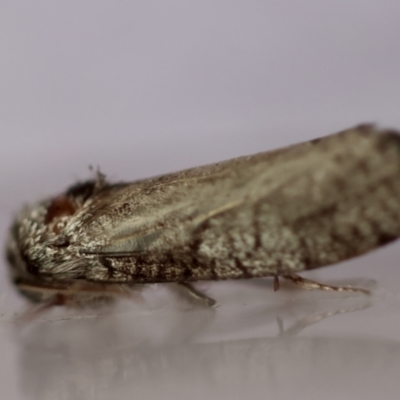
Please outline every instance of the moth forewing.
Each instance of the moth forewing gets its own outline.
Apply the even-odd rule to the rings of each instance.
[[[102,178],[73,186],[60,196],[40,203],[22,212],[17,218],[11,231],[8,252],[15,282],[33,280],[41,287],[68,280],[104,284],[124,284],[232,279],[272,276],[283,276],[306,288],[314,285],[297,276],[297,272],[329,265],[362,254],[397,238],[400,234],[400,138],[397,133],[376,130],[373,126],[361,126],[329,136],[282,149],[240,158],[129,184],[109,184]]]

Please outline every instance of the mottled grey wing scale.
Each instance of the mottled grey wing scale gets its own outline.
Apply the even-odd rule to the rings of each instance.
[[[101,234],[104,221],[111,222],[112,232],[103,247],[92,251],[115,272],[115,281],[130,280],[144,282],[242,278],[260,276],[281,275],[331,264],[363,253],[400,236],[399,204],[400,194],[400,142],[398,136],[390,133],[378,133],[372,126],[364,126],[310,142],[275,151],[253,155],[135,183],[116,190],[107,207],[92,205],[87,223],[94,235]],[[112,216],[123,214],[123,219]]]
[[[183,230],[185,236],[207,220],[254,201],[266,192],[272,194],[275,188],[288,183],[275,180],[276,168],[268,158],[266,152],[262,154],[230,160],[226,162],[195,168],[177,173],[134,183],[112,193],[107,193],[107,203],[100,197],[86,213],[90,216],[87,223],[93,225],[94,232],[102,219],[113,220],[113,214],[118,215],[125,211],[125,215],[122,221],[119,217],[112,229],[108,228],[108,233],[111,237],[108,244],[102,248],[101,253],[116,253],[126,255],[149,251],[151,244],[155,247],[151,250],[164,249],[164,243],[157,244],[157,240],[164,232],[167,236],[175,229]],[[291,167],[289,160],[280,166],[286,168],[284,179],[290,181],[303,172]],[[139,244],[142,240],[147,243]]]

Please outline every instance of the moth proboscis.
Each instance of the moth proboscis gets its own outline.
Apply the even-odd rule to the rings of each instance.
[[[274,288],[279,289],[278,277],[284,277],[307,289],[344,290],[363,290],[349,287],[335,287],[316,283],[297,276],[299,272],[334,264],[368,252],[400,237],[400,136],[396,132],[376,129],[373,125],[362,125],[357,127],[305,143],[131,183],[108,183],[100,173],[96,179],[74,185],[58,196],[24,208],[17,216],[11,228],[7,246],[7,254],[14,283],[21,292],[32,300],[71,305],[87,304],[94,300],[127,294],[133,285],[167,282],[178,282],[194,296],[211,305],[215,302],[193,289],[189,282],[206,280],[242,279],[268,276],[274,278]]]

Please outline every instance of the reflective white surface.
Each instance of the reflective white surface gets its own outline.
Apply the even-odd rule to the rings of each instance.
[[[92,1],[44,2],[18,0],[1,4],[0,122],[1,244],[4,240],[13,215],[22,204],[62,190],[73,182],[89,177],[88,165],[98,166],[113,180],[132,180],[291,144],[328,134],[361,122],[377,122],[385,126],[400,128],[400,51],[398,47],[400,3],[391,1],[260,1],[234,2],[226,0],[130,2]],[[99,310],[71,310],[55,308],[26,324],[16,322],[27,306],[9,283],[6,261],[0,262],[0,376],[1,398],[13,400],[32,399],[175,399],[372,399],[397,398],[400,391],[400,243],[395,243],[363,257],[304,275],[325,283],[353,284],[371,289],[372,295],[302,291],[285,282],[276,294],[269,279],[240,282],[202,283],[197,286],[218,301],[214,309],[197,306],[178,296],[171,285],[155,285],[145,289],[141,298]]]
[[[373,289],[373,296],[301,291],[289,284],[283,284],[281,290],[274,294],[269,280],[256,280],[247,282],[199,284],[218,299],[218,308],[205,308],[188,304],[185,300],[174,295],[170,288],[160,285],[144,290],[144,303],[125,301],[112,308],[96,311],[54,309],[28,323],[13,323],[3,315],[0,338],[4,344],[8,361],[2,363],[2,378],[10,398],[55,399],[126,399],[139,397],[143,399],[165,398],[177,399],[194,398],[222,399],[265,398],[266,393],[274,398],[357,398],[371,399],[382,398],[382,393],[393,394],[399,389],[398,372],[400,365],[400,341],[399,295],[381,287]],[[364,287],[374,287],[373,281],[349,281]],[[361,274],[363,269],[353,265],[351,271]]]

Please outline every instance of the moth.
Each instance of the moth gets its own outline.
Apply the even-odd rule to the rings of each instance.
[[[342,132],[285,148],[243,157],[132,183],[108,183],[100,172],[95,179],[73,185],[61,194],[24,208],[17,216],[10,230],[7,246],[7,254],[13,281],[19,290],[31,300],[70,305],[86,304],[97,298],[124,294],[136,285],[166,282],[178,282],[193,295],[211,305],[214,301],[191,287],[190,282],[209,280],[243,279],[259,277],[273,277],[277,290],[280,277],[287,278],[305,288],[348,290],[353,288],[323,285],[300,277],[299,272],[327,266],[363,254],[400,237],[400,135],[390,130],[379,130],[372,125],[361,125]]]

